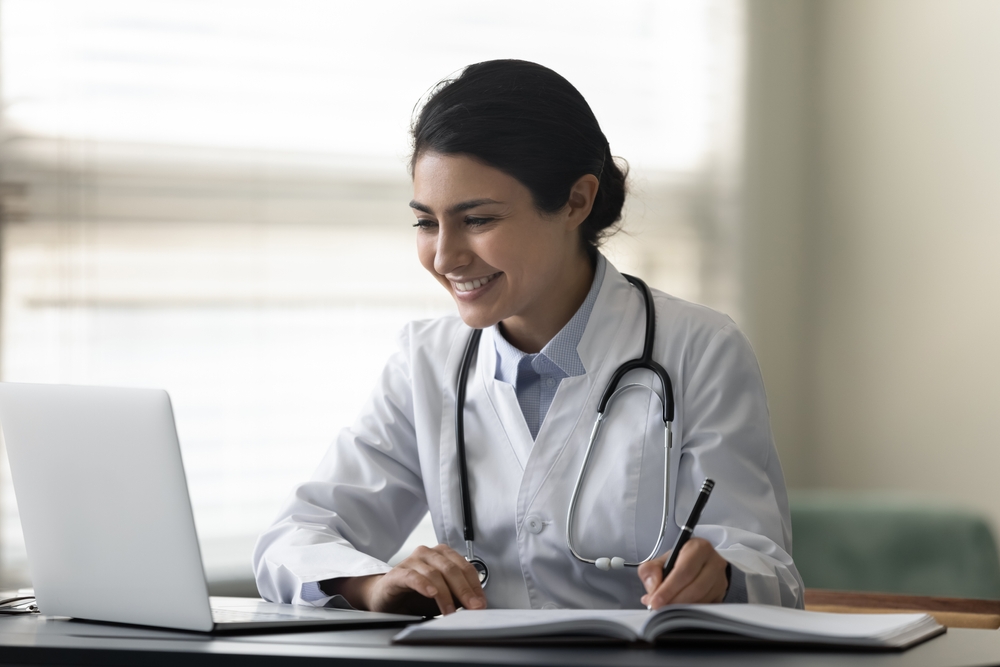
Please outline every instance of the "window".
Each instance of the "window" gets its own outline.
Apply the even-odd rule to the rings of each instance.
[[[406,159],[410,110],[434,82],[474,61],[514,56],[547,64],[575,83],[594,108],[615,152],[632,163],[633,189],[624,230],[605,250],[620,268],[635,271],[659,288],[732,311],[736,304],[730,249],[737,229],[730,211],[739,187],[732,177],[738,139],[740,3],[734,1],[508,2],[240,2],[5,0],[0,5],[0,78],[3,101],[0,194],[3,214],[0,286],[0,374],[3,380],[164,387],[172,396],[208,576],[215,581],[248,577],[251,545],[295,484],[308,476],[339,429],[354,420],[405,321],[454,311],[447,296],[415,259]],[[26,581],[25,557],[6,460],[0,475],[0,583],[8,588]]]

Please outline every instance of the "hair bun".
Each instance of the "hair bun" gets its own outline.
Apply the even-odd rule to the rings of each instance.
[[[555,213],[566,205],[572,186],[585,174],[599,176],[599,187],[591,213],[581,226],[581,238],[588,249],[593,249],[617,229],[626,196],[627,166],[617,164],[596,118],[586,101],[576,88],[556,72],[535,63],[518,60],[494,60],[467,66],[457,78],[440,82],[432,91],[411,127],[413,146],[410,163],[411,174],[417,159],[425,152],[470,155],[512,176],[528,188],[539,210]]]

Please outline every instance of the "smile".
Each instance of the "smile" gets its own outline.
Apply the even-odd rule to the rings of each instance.
[[[495,278],[500,275],[501,271],[482,278],[478,278],[467,282],[459,282],[451,281],[454,287],[456,292],[468,292],[479,288],[488,283]]]

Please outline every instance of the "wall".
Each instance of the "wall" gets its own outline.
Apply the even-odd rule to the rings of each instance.
[[[1000,529],[1000,427],[993,411],[1000,409],[1000,96],[1000,4],[991,0],[829,0],[819,2],[751,0],[746,193],[746,326],[759,355],[769,393],[776,437],[790,487],[899,490],[959,503],[989,512]]]
[[[745,121],[743,221],[741,298],[743,317],[740,323],[754,346],[767,388],[773,431],[788,484],[794,487],[808,485],[811,479],[808,445],[808,397],[805,391],[808,345],[805,312],[807,302],[806,225],[809,185],[807,147],[810,123],[810,81],[812,61],[810,33],[811,7],[808,2],[781,0],[755,0],[747,4],[747,55]]]
[[[1000,84],[1000,4],[991,0],[837,0],[822,2],[816,15],[817,53],[815,196],[810,223],[817,225],[810,265],[816,281],[811,300],[814,408],[811,449],[815,485],[849,488],[889,488],[941,495],[991,512],[1000,526],[1000,433],[994,411],[1000,408]]]

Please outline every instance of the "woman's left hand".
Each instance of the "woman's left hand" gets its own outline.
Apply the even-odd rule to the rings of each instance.
[[[673,569],[667,578],[663,580],[662,571],[670,552],[639,566],[638,573],[647,593],[640,600],[653,610],[668,604],[722,602],[730,585],[726,573],[728,562],[722,558],[708,541],[700,538],[692,538],[683,546]]]

